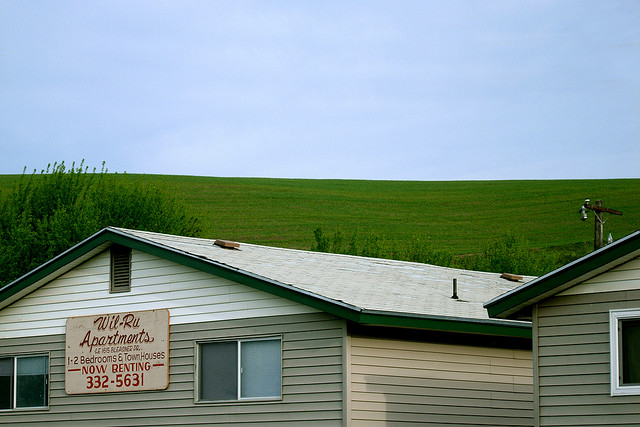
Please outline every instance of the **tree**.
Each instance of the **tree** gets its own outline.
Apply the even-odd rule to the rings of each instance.
[[[69,170],[63,162],[50,165],[38,175],[35,170],[28,176],[24,171],[17,187],[0,199],[0,287],[12,281],[106,226],[113,226],[189,236],[197,236],[201,232],[197,219],[187,214],[185,207],[174,197],[166,193],[159,187],[134,181],[125,176],[107,173],[104,163],[100,172],[89,172],[83,161],[77,168],[74,162]]]

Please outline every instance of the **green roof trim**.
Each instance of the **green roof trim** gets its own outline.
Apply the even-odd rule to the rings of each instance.
[[[611,244],[599,249],[549,273],[531,281],[484,304],[484,306],[488,311],[490,317],[503,318],[508,318],[512,317],[522,310],[545,298],[563,290],[567,287],[608,270],[640,254],[640,231],[636,231]]]
[[[106,231],[108,229],[103,230],[86,239],[64,252],[12,282],[0,288],[0,307],[3,307],[5,302],[28,288],[58,271],[73,261],[80,259],[95,249],[109,241]]]
[[[299,288],[232,267],[218,262],[135,236],[113,228],[105,228],[13,282],[0,289],[0,308],[21,297],[20,293],[33,290],[65,271],[65,267],[82,261],[114,244],[125,246],[173,262],[233,281],[325,312],[364,325],[372,325],[501,336],[531,338],[531,327],[530,323],[488,319],[487,320],[417,315],[402,313],[368,310],[318,295]]]
[[[531,324],[527,322],[521,322],[505,323],[504,321],[455,318],[454,317],[420,316],[416,315],[412,316],[401,313],[363,310],[357,322],[363,325],[400,327],[407,328],[473,334],[525,338],[532,338]]]

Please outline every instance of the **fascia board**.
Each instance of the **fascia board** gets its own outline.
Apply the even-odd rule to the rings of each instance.
[[[116,229],[108,227],[85,239],[64,252],[0,289],[0,309],[8,305],[34,290],[68,271],[74,265],[113,244],[123,245],[180,264],[255,288],[283,298],[304,304],[349,320],[355,320],[358,316],[359,308],[342,302],[328,299],[297,288],[293,286],[278,282],[201,257],[131,235]]]
[[[640,255],[640,231],[636,231],[612,244],[597,250],[528,283],[493,299],[484,304],[490,317],[509,318],[526,308],[561,291],[611,269],[635,257]]]
[[[104,229],[80,242],[64,252],[60,254],[5,286],[0,289],[0,309],[10,304],[18,299],[59,276],[90,257],[108,247],[109,238],[108,235],[108,229]]]
[[[445,316],[433,316],[371,310],[363,310],[356,323],[365,325],[398,327],[429,330],[486,335],[525,338],[531,338],[532,334],[530,322],[506,320],[460,318]]]

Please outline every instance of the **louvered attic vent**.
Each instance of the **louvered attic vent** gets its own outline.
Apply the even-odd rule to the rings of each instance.
[[[110,250],[111,256],[110,288],[110,293],[129,292],[131,288],[131,250],[130,248],[118,245],[113,245]]]

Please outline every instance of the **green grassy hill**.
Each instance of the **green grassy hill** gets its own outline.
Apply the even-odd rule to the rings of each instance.
[[[579,221],[578,210],[586,198],[603,200],[604,205],[623,212],[623,216],[610,216],[605,225],[605,238],[611,232],[614,238],[619,238],[640,228],[640,179],[600,180],[482,181],[430,182],[229,178],[122,174],[121,179],[146,181],[158,183],[184,202],[202,222],[203,237],[220,238],[283,247],[309,249],[314,241],[313,231],[320,226],[328,236],[339,229],[347,237],[357,230],[359,235],[373,234],[401,246],[415,239],[427,241],[434,247],[441,248],[456,254],[470,254],[483,250],[487,242],[509,233],[520,234],[532,248],[550,248],[591,247],[593,240],[593,213],[586,222]],[[0,175],[0,194],[16,185],[20,175]]]

